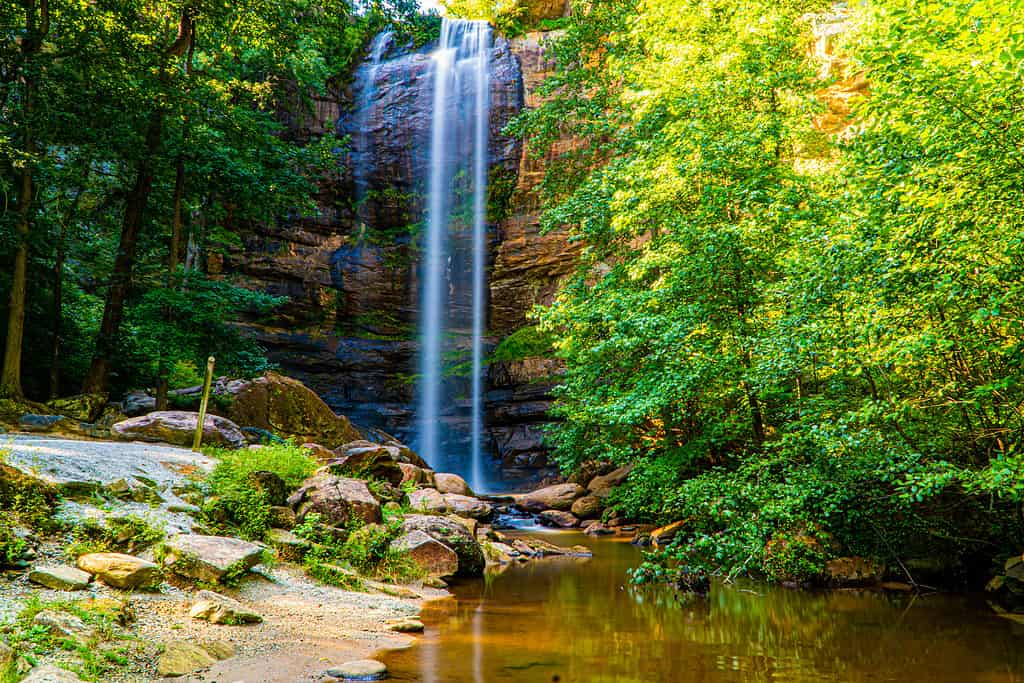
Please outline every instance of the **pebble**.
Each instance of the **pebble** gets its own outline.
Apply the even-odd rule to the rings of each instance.
[[[333,667],[327,670],[327,675],[342,679],[348,681],[367,681],[382,680],[387,677],[387,667],[382,663],[378,661],[370,659],[365,659],[348,662],[336,667]]]

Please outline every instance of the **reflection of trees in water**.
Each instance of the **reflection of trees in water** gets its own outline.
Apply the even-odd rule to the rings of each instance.
[[[565,559],[515,567],[489,581],[460,587],[458,599],[429,604],[424,616],[428,623],[441,629],[433,663],[443,673],[430,681],[468,683],[481,678],[489,683],[544,683],[557,673],[563,682],[594,683],[799,680],[876,681],[898,677],[904,681],[979,681],[1024,683],[1024,657],[1013,626],[970,606],[965,599],[937,596],[923,598],[866,591],[802,592],[755,584],[715,587],[709,599],[681,603],[670,591],[628,587],[625,572],[636,552],[627,547],[578,566]]]

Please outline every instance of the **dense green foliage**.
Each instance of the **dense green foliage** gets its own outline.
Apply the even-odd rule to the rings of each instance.
[[[280,303],[266,295],[249,293],[219,274],[223,258],[241,244],[253,224],[314,211],[315,179],[337,163],[340,141],[329,135],[310,140],[288,122],[312,115],[313,96],[343,86],[374,33],[389,26],[421,43],[436,33],[436,19],[419,18],[413,0],[377,0],[355,6],[350,0],[220,3],[204,2],[49,2],[4,0],[0,6],[0,192],[4,198],[0,215],[0,335],[7,340],[0,395],[41,399],[86,388],[92,392],[165,384],[175,364],[204,366],[207,354],[217,355],[220,371],[235,374],[257,373],[266,363],[263,352],[236,333],[231,323]]]
[[[673,546],[654,555],[640,576],[657,577],[691,571],[722,573],[761,571],[780,579],[813,577],[829,557],[863,553],[895,566],[938,557],[947,568],[981,563],[1024,544],[1019,507],[1024,493],[1022,348],[1024,188],[1024,90],[1023,3],[980,0],[951,4],[869,0],[834,15],[830,3],[811,1],[596,0],[573,17],[566,36],[554,45],[560,68],[545,86],[549,102],[516,122],[541,154],[567,133],[584,143],[557,157],[545,179],[546,227],[565,230],[586,246],[578,270],[554,304],[537,314],[568,366],[556,411],[563,421],[551,434],[560,464],[569,471],[588,459],[638,463],[627,486],[617,492],[613,504],[641,520],[687,522]],[[826,51],[810,49],[831,25],[842,28],[827,75]]]
[[[256,450],[246,449],[234,451],[215,449],[209,451],[219,460],[213,471],[204,482],[211,494],[204,506],[204,514],[215,523],[226,524],[245,538],[260,540],[270,527],[270,492],[260,485],[257,473],[269,473],[280,478],[284,485],[283,493],[289,494],[300,486],[316,470],[316,463],[306,450],[291,443],[267,444]]]

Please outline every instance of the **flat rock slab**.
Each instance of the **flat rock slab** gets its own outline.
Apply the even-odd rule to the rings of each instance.
[[[200,581],[219,582],[228,574],[242,574],[261,562],[264,547],[237,538],[186,534],[170,537],[165,543],[168,553],[165,558],[165,565],[177,574]]]
[[[85,589],[91,580],[91,574],[67,565],[48,565],[33,568],[27,577],[33,583],[56,590],[72,591]]]
[[[82,683],[81,679],[74,673],[53,665],[41,665],[31,669],[27,677],[22,680],[22,683]]]
[[[73,641],[84,646],[97,635],[94,630],[80,619],[72,614],[47,609],[37,613],[33,619],[33,624],[46,628],[52,636]]]
[[[89,492],[129,479],[144,479],[154,483],[161,489],[185,483],[189,473],[211,471],[216,463],[213,459],[186,449],[160,445],[95,441],[82,441],[41,436],[13,435],[4,440],[5,463],[27,475],[59,488],[66,493]]]
[[[382,663],[376,660],[368,659],[348,662],[336,667],[329,668],[326,673],[330,676],[352,681],[367,681],[382,680],[387,677],[387,667]]]
[[[77,560],[77,565],[80,570],[94,574],[100,580],[112,587],[124,589],[131,589],[151,587],[158,585],[161,581],[162,575],[160,567],[155,563],[130,555],[119,553],[102,552],[82,555]]]

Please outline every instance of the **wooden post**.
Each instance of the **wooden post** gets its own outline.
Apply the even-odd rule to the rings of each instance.
[[[215,359],[211,354],[208,359],[204,384],[197,424],[192,450],[196,453],[200,451],[206,416],[209,396],[211,388]]]

